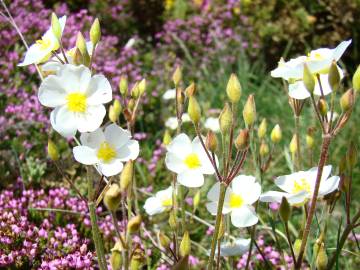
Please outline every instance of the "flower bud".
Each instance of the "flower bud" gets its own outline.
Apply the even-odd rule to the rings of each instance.
[[[322,243],[319,247],[318,254],[316,258],[316,262],[315,264],[317,269],[320,270],[325,270],[327,266],[328,262],[328,258],[326,252],[324,243]]]
[[[164,234],[161,232],[158,233],[158,238],[161,246],[166,249],[170,247],[170,245],[171,241],[169,237],[168,237]]]
[[[245,124],[249,127],[252,126],[256,118],[256,108],[255,104],[254,95],[249,95],[243,110],[243,116]]]
[[[173,231],[175,231],[177,228],[177,222],[175,213],[172,210],[169,215],[169,219],[168,221],[170,226]]]
[[[119,90],[122,96],[126,97],[126,96],[128,92],[128,81],[126,76],[121,76],[119,84]]]
[[[100,40],[101,36],[101,32],[99,20],[100,19],[96,18],[93,23],[90,29],[90,39],[94,47]]]
[[[163,137],[163,144],[166,146],[170,144],[172,139],[170,134],[169,130],[166,130]]]
[[[177,105],[182,105],[184,102],[184,97],[183,90],[179,87],[177,87],[176,90],[176,101]]]
[[[177,67],[174,73],[173,74],[172,79],[176,87],[178,86],[182,78],[182,72],[180,66],[177,66]]]
[[[121,112],[121,105],[119,100],[115,99],[113,103],[114,104],[110,106],[108,115],[111,122],[115,123],[118,119]]]
[[[219,119],[219,123],[221,132],[224,136],[226,134],[230,131],[232,124],[233,118],[233,114],[231,109],[228,103],[226,103],[223,109],[220,114]]]
[[[340,84],[340,80],[341,80],[339,71],[337,66],[336,61],[333,61],[331,65],[329,70],[328,81],[330,86],[332,90],[333,91],[337,91],[339,88]]]
[[[185,231],[179,247],[179,252],[182,257],[183,257],[190,254],[191,248],[191,244],[190,237],[188,231]]]
[[[103,200],[106,207],[109,211],[114,212],[116,211],[121,201],[121,191],[119,186],[117,185],[119,184],[111,184],[111,185],[107,191],[106,191],[104,196],[104,200]]]
[[[352,84],[353,88],[357,93],[360,89],[360,65],[359,65],[356,70],[354,74],[352,80]]]
[[[81,32],[78,32],[76,42],[76,48],[78,48],[81,53],[83,60],[84,65],[87,66],[90,61],[90,57],[88,53],[85,39]]]
[[[279,212],[281,220],[285,223],[288,222],[289,219],[291,215],[292,210],[290,205],[285,197],[282,197],[282,200],[280,205]]]
[[[139,90],[139,95],[141,96],[145,93],[146,89],[146,80],[145,78],[141,80],[138,86]]]
[[[185,93],[187,97],[193,96],[196,92],[196,86],[194,82],[193,82],[185,89]]]
[[[239,81],[236,75],[233,73],[231,75],[227,84],[226,91],[229,99],[232,103],[236,103],[240,100],[241,94],[241,86]]]
[[[199,189],[194,196],[193,199],[193,208],[195,212],[198,207],[200,203],[201,195],[201,193]]]
[[[141,225],[142,219],[140,215],[138,215],[133,217],[128,221],[127,228],[128,232],[131,234],[135,233],[139,230]]]
[[[131,97],[134,99],[136,99],[140,97],[140,91],[139,84],[137,81],[133,86],[130,92],[131,93]]]
[[[265,137],[267,130],[267,122],[265,118],[263,118],[259,126],[258,131],[258,135],[259,139],[263,139]]]
[[[358,155],[356,144],[352,141],[351,141],[347,152],[346,157],[348,168],[353,168],[356,164],[357,163]]]
[[[199,123],[201,116],[201,110],[199,105],[195,97],[194,96],[190,96],[189,98],[188,111],[189,116],[192,122],[196,125]]]
[[[353,89],[349,89],[344,93],[340,99],[340,103],[341,109],[345,112],[349,111],[353,106],[354,104],[354,93]]]
[[[79,49],[77,47],[75,50],[73,59],[74,65],[79,65],[83,63],[83,58],[81,53]]]
[[[271,133],[271,141],[275,144],[280,142],[282,138],[282,132],[280,127],[277,123],[273,129]]]
[[[296,257],[298,257],[300,251],[301,245],[301,241],[302,243],[301,239],[296,239],[293,245],[293,249]]]
[[[269,152],[269,148],[268,144],[264,141],[263,140],[260,146],[259,153],[261,157],[265,157]]]
[[[142,249],[138,248],[137,248],[133,251],[130,263],[130,270],[140,270],[142,267],[144,259],[144,253]]]
[[[133,175],[133,162],[134,161],[130,160],[125,164],[120,176],[120,187],[121,191],[125,192],[130,184],[131,184]]]
[[[54,161],[57,161],[59,158],[60,157],[57,147],[53,141],[49,139],[48,141],[48,145],[47,149],[49,158]]]
[[[62,32],[61,26],[58,18],[56,14],[54,13],[52,13],[51,18],[51,28],[54,35],[59,42],[61,40]]]
[[[290,143],[289,147],[290,153],[294,154],[295,153],[297,152],[297,136],[298,135],[294,134]]]
[[[135,105],[135,101],[132,97],[128,102],[127,106],[130,111],[132,111],[134,109]]]
[[[304,64],[303,77],[303,82],[304,84],[306,89],[311,93],[313,93],[315,86],[315,81],[314,76],[309,69],[307,65],[308,64]]]
[[[237,149],[238,150],[243,150],[248,147],[249,143],[249,130],[247,129],[244,129],[240,130],[239,134],[235,140],[235,146]]]
[[[122,247],[121,242],[117,242],[114,247],[111,251],[110,261],[111,269],[116,270],[120,270],[122,265],[122,256],[121,252],[123,248]]]
[[[314,139],[312,135],[311,134],[307,134],[306,137],[306,144],[309,149],[312,149],[314,146]]]
[[[209,130],[207,134],[205,144],[207,149],[211,152],[215,152],[217,149],[217,147],[218,143],[217,138],[214,132],[210,130]]]
[[[318,101],[317,106],[319,111],[322,116],[326,116],[328,111],[328,107],[327,103],[325,99],[321,97]]]

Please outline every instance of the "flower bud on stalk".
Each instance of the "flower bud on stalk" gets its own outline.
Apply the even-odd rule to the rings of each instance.
[[[142,249],[138,248],[137,248],[133,251],[130,263],[130,270],[140,270],[143,264],[144,258],[144,253]]]
[[[263,140],[260,146],[259,153],[261,157],[265,157],[269,152],[269,148],[268,144],[264,141]]]
[[[328,111],[328,105],[325,99],[321,97],[318,101],[317,106],[319,111],[322,116],[326,116]]]
[[[76,48],[78,48],[81,53],[83,61],[83,64],[86,66],[88,66],[90,61],[90,56],[87,50],[86,42],[84,37],[81,32],[78,32],[76,42]]]
[[[227,84],[226,90],[228,97],[232,104],[233,103],[238,103],[239,99],[240,101],[241,93],[241,86],[239,81],[236,75],[232,73]]]
[[[116,211],[121,201],[121,191],[119,186],[117,185],[119,184],[111,184],[111,185],[104,195],[104,203],[106,207],[109,211],[114,212]]]
[[[122,265],[122,255],[121,253],[123,249],[121,242],[117,242],[111,250],[110,263],[112,269],[115,270],[120,270]]]
[[[256,118],[256,108],[255,104],[254,95],[249,95],[243,110],[243,115],[244,121],[247,127],[248,127],[252,126]]]
[[[273,129],[271,133],[271,141],[275,144],[280,142],[282,138],[282,132],[280,127],[277,123]]]
[[[325,270],[327,266],[328,262],[328,258],[326,252],[324,243],[322,243],[319,247],[318,254],[316,260],[316,268],[319,270]]]
[[[126,97],[128,92],[128,81],[126,76],[121,76],[119,84],[119,88],[120,94],[124,97]]]
[[[239,134],[235,140],[235,146],[237,149],[238,150],[243,150],[247,148],[249,144],[249,130],[247,129],[244,129],[240,130]]]
[[[179,106],[183,105],[184,101],[184,97],[183,90],[179,87],[177,87],[176,90],[176,102],[178,106]],[[180,108],[182,108],[181,106]]]
[[[180,66],[177,66],[177,67],[174,73],[173,74],[172,79],[175,85],[176,88],[179,84],[182,78],[182,72]]]
[[[312,135],[311,134],[307,134],[306,137],[306,144],[309,149],[312,149],[314,146],[314,139]]]
[[[131,234],[135,233],[139,231],[142,220],[141,216],[139,215],[133,217],[128,221],[127,228],[128,232]]]
[[[259,139],[263,139],[265,137],[267,130],[267,122],[265,118],[261,121],[261,122],[258,129],[258,135]]]
[[[109,111],[109,118],[114,124],[118,119],[122,109],[121,104],[119,100],[115,99],[113,103],[114,104],[110,106]]]
[[[303,82],[304,84],[306,89],[312,94],[314,90],[315,86],[315,81],[314,76],[311,72],[307,65],[308,64],[304,64],[303,77]]]
[[[294,252],[296,257],[298,257],[300,251],[301,243],[302,242],[301,239],[296,239],[293,245]]]
[[[166,130],[163,137],[163,144],[166,146],[170,144],[172,139],[170,134],[169,130]]]
[[[139,84],[137,81],[133,86],[130,92],[131,93],[131,97],[136,100],[138,97],[139,99],[140,94],[140,91]]]
[[[120,178],[120,188],[122,192],[125,192],[130,185],[132,181],[133,173],[133,162],[134,161],[130,160],[125,165],[121,173]]]
[[[199,105],[195,97],[193,96],[192,95],[189,99],[188,109],[188,113],[190,118],[192,122],[196,125],[199,123],[201,116],[201,110]]]
[[[142,79],[138,85],[139,91],[139,96],[141,96],[145,93],[146,89],[146,79],[144,79],[146,78]]]
[[[231,109],[228,103],[226,103],[223,109],[220,114],[219,119],[220,130],[222,134],[223,135],[227,134],[230,130],[232,125],[233,118],[233,114]]]
[[[292,210],[290,205],[285,197],[283,197],[280,205],[279,212],[281,220],[285,223],[288,222],[291,215]]]
[[[297,151],[297,136],[298,135],[294,134],[290,143],[289,147],[290,153],[295,154]]]
[[[130,111],[134,111],[133,110],[135,106],[135,101],[132,97],[128,102],[127,107]]]
[[[193,199],[193,208],[194,212],[195,212],[199,205],[200,204],[201,194],[200,190],[198,190],[194,196]]]
[[[100,19],[96,18],[93,23],[90,29],[90,39],[94,47],[95,46],[96,46],[100,40],[101,36],[101,32],[99,20]]]
[[[193,82],[185,89],[185,93],[187,97],[193,96],[196,92],[196,86],[194,82]]]
[[[48,145],[47,149],[49,158],[53,161],[55,161],[59,160],[60,155],[59,154],[57,147],[53,141],[49,139],[48,141]]]
[[[161,246],[166,249],[170,247],[170,245],[171,241],[169,237],[168,237],[164,234],[161,232],[158,233],[158,238]]]
[[[330,86],[333,92],[338,90],[340,86],[340,82],[341,80],[339,71],[337,66],[336,61],[333,61],[331,65],[329,70],[328,81]]]
[[[83,57],[79,49],[77,48],[76,47],[74,54],[73,60],[75,65],[81,65],[83,62]]]
[[[56,14],[54,13],[52,13],[51,18],[51,25],[52,31],[57,40],[60,42],[61,38],[62,32],[61,26],[58,18]]]
[[[352,80],[352,84],[353,88],[357,93],[360,89],[360,64],[357,68],[356,72],[354,74]]]
[[[209,130],[207,134],[205,144],[207,149],[211,152],[215,152],[217,149],[218,143],[217,138],[214,132],[210,130]]]
[[[183,257],[190,254],[191,248],[191,244],[190,237],[188,231],[185,231],[182,239],[180,244],[179,251],[180,255]]]
[[[344,93],[340,99],[340,105],[343,112],[346,112],[353,108],[354,102],[354,93],[353,89],[350,89]]]

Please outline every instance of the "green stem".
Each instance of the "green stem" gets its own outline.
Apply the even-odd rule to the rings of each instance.
[[[300,117],[296,115],[295,116],[295,125],[296,143],[296,159],[295,163],[296,171],[300,170],[301,168],[301,157],[300,140]]]
[[[219,197],[218,204],[216,219],[215,229],[214,234],[212,240],[211,247],[211,251],[207,266],[207,268],[208,270],[212,270],[213,268],[213,264],[215,253],[216,246],[218,238],[219,229],[221,220],[223,207],[225,198],[225,195],[227,187],[224,183],[221,183],[220,186],[220,193]]]
[[[178,190],[180,205],[181,211],[180,209],[181,216],[181,220],[182,230],[183,234],[186,230],[186,224],[185,207],[185,203],[184,205],[185,197],[185,187],[179,185]]]

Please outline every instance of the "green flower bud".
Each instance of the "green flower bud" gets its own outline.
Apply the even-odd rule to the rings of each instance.
[[[61,40],[62,32],[61,26],[58,18],[56,14],[54,13],[52,13],[51,18],[51,25],[52,31],[57,40],[59,41]]]
[[[308,64],[304,64],[303,77],[303,82],[304,84],[306,89],[311,93],[313,93],[315,86],[315,81],[314,76],[309,69],[307,65]]]
[[[322,116],[326,116],[328,111],[328,107],[327,103],[325,99],[321,97],[318,101],[317,106],[319,111]]]
[[[290,153],[294,154],[295,153],[297,152],[297,136],[298,135],[294,134],[290,143],[289,147]]]
[[[130,263],[130,270],[140,270],[143,264],[144,258],[144,253],[142,249],[138,248],[136,248],[133,252]]]
[[[194,96],[190,96],[189,98],[188,111],[189,116],[192,122],[196,125],[199,123],[201,116],[201,110],[199,105],[195,97]]]
[[[145,78],[141,80],[138,86],[139,90],[139,92],[140,96],[144,94],[146,90],[146,80]]]
[[[76,43],[76,47],[78,48],[81,53],[83,60],[84,65],[88,65],[90,61],[90,57],[88,53],[85,39],[81,32],[78,32],[77,37]]]
[[[136,99],[140,97],[140,91],[139,84],[137,81],[133,86],[130,92],[131,93],[131,97],[134,99]]]
[[[172,140],[169,130],[166,130],[164,134],[163,140],[163,144],[166,146],[170,144]]]
[[[241,94],[241,86],[239,81],[236,75],[232,73],[227,84],[226,91],[229,99],[232,103],[236,103],[240,100]]]
[[[187,97],[193,96],[196,92],[196,86],[194,82],[193,82],[185,89],[185,93]]]
[[[122,109],[121,106],[120,101],[116,99],[115,99],[113,103],[114,104],[110,106],[108,115],[111,122],[116,123],[118,119]]]
[[[127,96],[128,90],[128,81],[126,76],[121,76],[119,84],[119,90],[122,96],[125,97]]]
[[[254,95],[249,95],[243,110],[243,115],[244,121],[247,127],[248,127],[252,126],[256,118],[256,108],[255,104]]]
[[[130,111],[132,111],[134,109],[135,105],[135,100],[132,98],[131,98],[128,103],[127,106]]]
[[[352,84],[353,88],[357,93],[360,89],[360,65],[359,65],[356,70],[354,74],[352,80]]]
[[[219,123],[221,132],[223,135],[228,134],[231,128],[233,119],[233,114],[231,109],[228,103],[226,103],[219,117]]]
[[[237,150],[243,150],[247,148],[249,144],[249,130],[247,129],[241,129],[236,139],[235,140],[235,146]]]
[[[193,199],[193,208],[195,212],[198,207],[200,203],[201,195],[201,193],[199,189],[194,196]]]
[[[121,191],[126,191],[129,186],[132,182],[133,174],[133,162],[134,161],[130,160],[125,164],[120,176],[120,187]]]
[[[306,136],[306,143],[308,148],[311,149],[314,147],[314,139],[312,135],[308,134]]]
[[[188,231],[185,231],[185,232],[182,239],[180,244],[179,251],[180,255],[183,257],[190,254],[191,248],[191,244],[190,237]]]
[[[335,61],[333,61],[330,67],[329,71],[328,80],[329,84],[331,87],[332,91],[336,91],[338,90],[340,86],[340,82],[341,80],[339,71],[337,65]]]
[[[135,233],[139,231],[141,225],[142,219],[140,215],[138,215],[133,217],[128,221],[127,228],[128,232],[131,234]]]
[[[279,212],[281,220],[285,223],[288,222],[289,218],[290,218],[292,210],[290,205],[285,197],[283,197],[280,205]]]
[[[117,185],[119,184],[111,184],[108,190],[106,191],[104,196],[104,200],[103,200],[106,207],[109,211],[114,212],[116,211],[121,201],[121,191],[119,186]]]
[[[166,249],[170,247],[170,245],[171,241],[169,237],[168,237],[164,234],[161,232],[158,233],[158,238],[161,246]]]
[[[216,135],[210,129],[207,134],[205,144],[207,149],[211,152],[215,152],[217,149],[218,143]]]
[[[316,268],[319,270],[325,270],[327,266],[328,262],[328,256],[327,256],[324,243],[322,243],[319,247],[318,254],[316,258]]]
[[[95,46],[96,46],[100,40],[101,36],[101,32],[99,20],[100,19],[96,18],[93,23],[90,29],[90,39],[94,47]]]
[[[267,122],[265,118],[264,117],[260,124],[258,130],[258,135],[259,139],[263,139],[265,137],[267,130]]]
[[[182,79],[182,72],[180,67],[178,65],[174,73],[173,74],[172,78],[175,85],[177,87]]]
[[[60,160],[59,159],[59,153],[57,147],[53,141],[49,139],[48,141],[48,145],[47,149],[49,158],[54,161]]]
[[[264,141],[263,140],[260,146],[259,153],[261,157],[266,157],[264,156],[268,155],[269,151],[269,147],[267,143]]]
[[[81,53],[79,49],[77,48],[76,47],[74,54],[73,61],[75,65],[81,65],[83,62],[83,58]]]
[[[282,132],[280,127],[277,123],[273,129],[271,133],[271,141],[275,144],[280,142],[282,138]]]
[[[301,239],[296,239],[293,245],[293,249],[296,257],[298,257],[300,251],[301,245],[301,241],[302,243]]]
[[[349,111],[353,107],[354,103],[354,98],[355,100],[354,93],[353,89],[350,89],[344,93],[340,99],[340,103],[341,109],[345,112]]]
[[[120,241],[117,241],[114,246],[111,250],[110,263],[113,270],[120,270],[122,265],[122,255],[121,253],[123,249],[122,245]]]

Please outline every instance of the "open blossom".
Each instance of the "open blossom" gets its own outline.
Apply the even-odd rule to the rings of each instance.
[[[144,208],[147,214],[152,215],[158,214],[163,212],[171,208],[172,206],[172,199],[173,189],[170,185],[170,187],[164,190],[157,192],[155,196],[149,198],[145,201]]]
[[[304,203],[312,197],[314,190],[318,168],[315,167],[307,171],[300,171],[289,175],[281,176],[275,179],[275,184],[285,192],[275,191],[270,191],[266,192],[260,196],[260,201],[267,202],[276,202],[281,203],[282,197],[286,198],[290,204],[295,205],[299,205]],[[329,177],[332,169],[332,165],[328,165],[324,167],[321,179],[319,191],[319,197],[322,197],[332,192],[337,189],[339,184],[340,178],[336,176]]]
[[[214,174],[215,171],[202,146],[198,137],[196,137],[192,142],[186,134],[183,133],[176,136],[173,140],[168,146],[165,161],[167,168],[177,174],[177,181],[181,184],[188,187],[201,187],[204,183],[204,174]]]
[[[18,65],[21,66],[25,66],[36,63],[36,64],[44,62],[50,58],[52,52],[57,50],[60,46],[59,42],[53,32],[51,26],[45,33],[40,40],[38,40],[33,44],[29,48],[27,51],[23,62]],[[59,19],[59,21],[61,28],[61,34],[63,31],[65,26],[66,20],[66,16],[64,16]]]
[[[107,177],[120,173],[123,168],[123,162],[126,162],[130,160],[135,160],[139,154],[139,145],[137,141],[131,139],[131,135],[129,131],[123,129],[115,124],[108,125],[104,131],[100,128],[93,132],[81,134],[80,139],[82,145],[74,147],[73,150],[74,158],[79,162],[86,165],[97,165],[100,172]]]
[[[231,213],[231,221],[234,226],[239,227],[246,227],[254,225],[258,222],[258,218],[253,206],[251,205],[258,200],[261,192],[261,187],[259,183],[257,183],[255,177],[246,175],[239,175],[232,180],[231,187],[227,188],[225,196],[224,204],[222,213],[225,214]],[[210,202],[206,204],[207,209],[212,215],[216,215],[217,213],[218,202],[220,193],[220,183],[218,182],[211,188],[207,195],[207,197]]]
[[[224,257],[237,256],[241,255],[247,252],[248,252],[250,244],[251,239],[245,239],[239,238],[232,241],[226,242],[221,244],[220,247],[220,255]],[[215,252],[217,255],[217,250]]]
[[[328,80],[328,75],[329,69],[333,61],[337,62],[341,57],[351,42],[351,40],[341,42],[335,49],[323,48],[311,51],[307,56],[302,56],[289,60],[288,62],[280,61],[278,67],[271,72],[271,77],[282,78],[289,81],[289,96],[296,99],[304,99],[310,97],[310,94],[306,88],[302,80],[303,78],[303,74],[304,64],[306,64],[315,78],[318,73],[322,88],[322,93],[317,77],[315,81],[314,95],[326,95],[332,92]],[[340,78],[343,79],[343,71],[337,66],[340,74]]]
[[[101,124],[106,113],[105,108],[103,104],[111,101],[112,97],[112,90],[109,81],[102,75],[97,75],[91,76],[91,71],[83,65],[77,66],[64,64],[56,75],[50,75],[44,80],[40,86],[38,96],[40,103],[45,106],[55,108],[51,113],[50,119],[53,128],[65,137],[70,137],[75,135],[77,130],[81,132],[91,132],[97,129]]]

